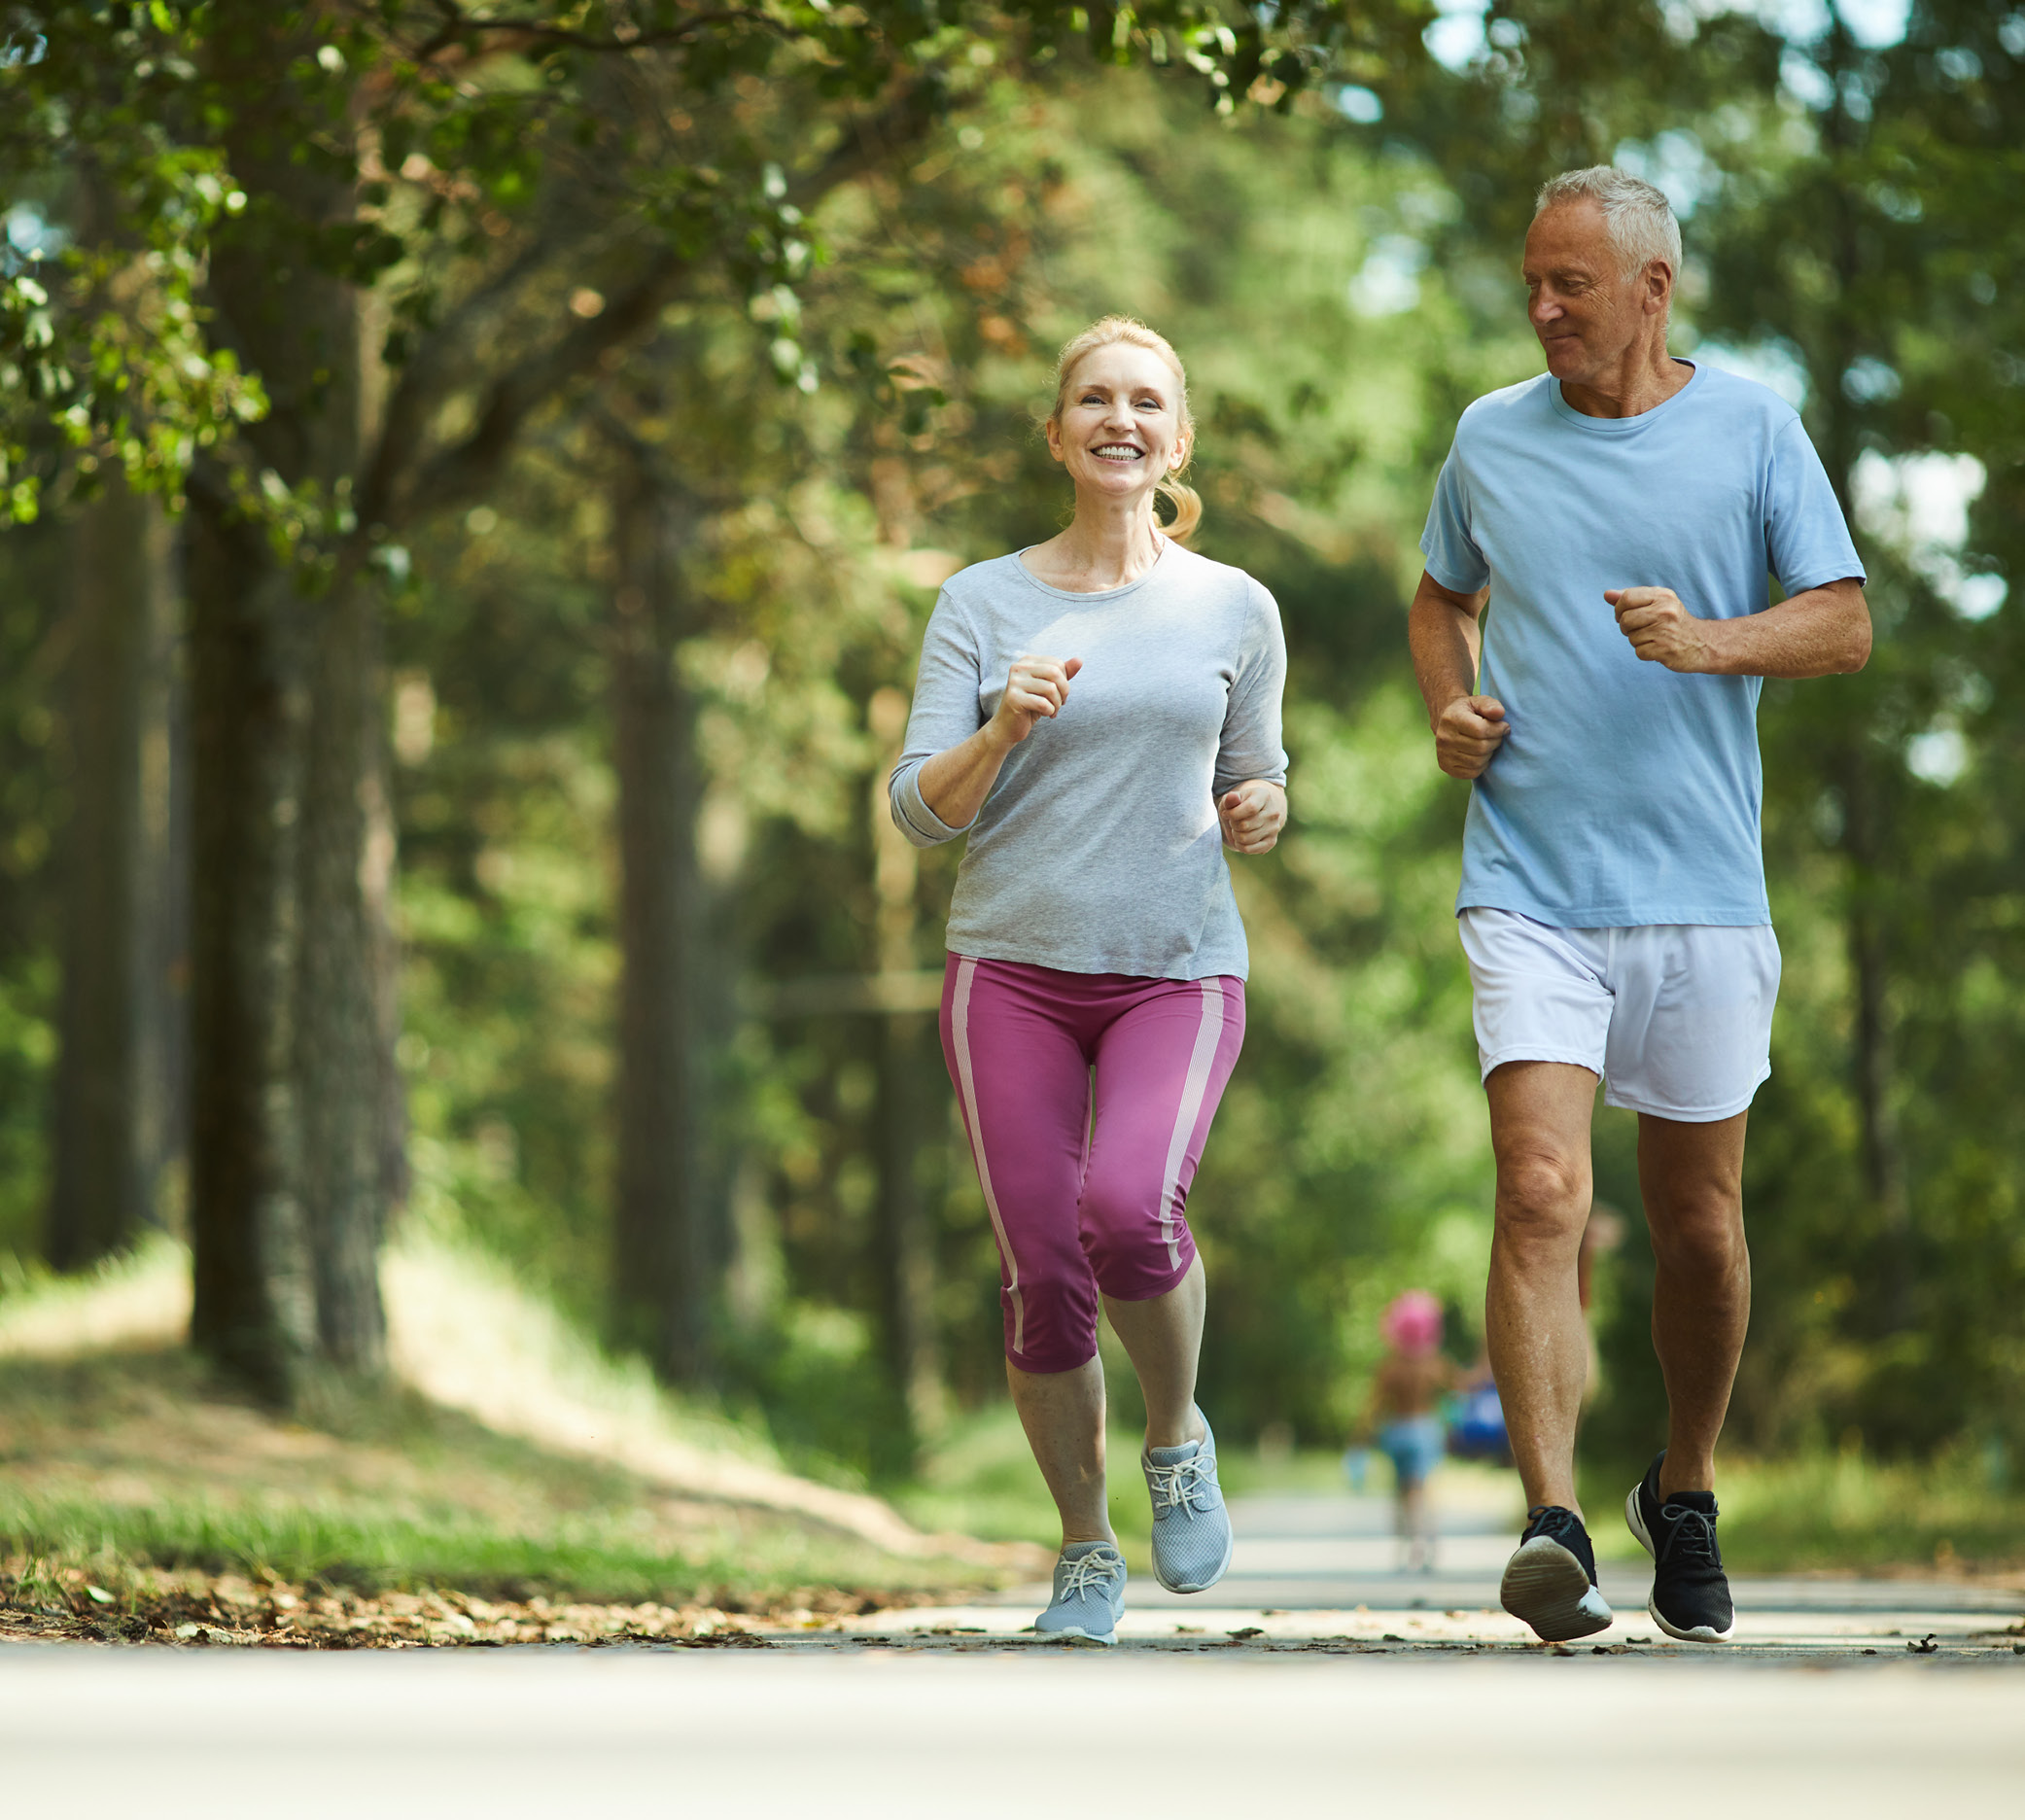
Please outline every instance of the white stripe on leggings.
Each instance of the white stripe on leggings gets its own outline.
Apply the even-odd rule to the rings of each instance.
[[[1005,1263],[1014,1319],[1012,1350],[1024,1353],[1024,1301],[1019,1285],[1019,1268],[997,1206],[986,1154],[974,1083],[968,1031],[968,1009],[976,964],[974,959],[960,959],[952,1009],[952,1030],[964,1115],[983,1196]]]
[[[1188,1141],[1203,1105],[1224,1024],[1224,996],[1219,982],[1212,977],[1198,982],[1202,990],[1202,1014],[1170,1139],[1163,1181],[1160,1217],[1171,1268],[1179,1268],[1178,1225],[1173,1211]]]

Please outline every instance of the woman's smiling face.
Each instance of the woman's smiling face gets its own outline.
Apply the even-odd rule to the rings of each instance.
[[[1051,454],[1066,468],[1077,487],[1121,500],[1147,493],[1170,472],[1186,465],[1188,439],[1181,423],[1181,380],[1156,352],[1128,344],[1112,344],[1094,349],[1079,362],[1057,417],[1046,426]]]

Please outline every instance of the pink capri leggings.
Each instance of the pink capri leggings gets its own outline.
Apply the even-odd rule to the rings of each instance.
[[[1236,977],[1173,980],[1111,974],[1090,975],[952,954],[948,961],[941,1013],[942,1041],[1000,1253],[1007,1355],[1020,1369],[1040,1374],[1076,1369],[1096,1354],[1100,1294],[1123,1301],[1148,1300],[1177,1286],[1197,1253],[1183,1211],[1209,1127],[1240,1048],[1244,1022],[1243,985]]]

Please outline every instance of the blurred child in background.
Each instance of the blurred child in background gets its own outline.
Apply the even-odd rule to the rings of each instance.
[[[1397,1532],[1403,1545],[1403,1565],[1410,1571],[1433,1571],[1435,1535],[1425,1482],[1444,1454],[1445,1429],[1439,1411],[1443,1398],[1458,1382],[1455,1367],[1441,1351],[1443,1317],[1439,1303],[1425,1291],[1410,1290],[1394,1300],[1381,1318],[1380,1332],[1388,1350],[1378,1371],[1362,1429],[1389,1458],[1395,1470]]]

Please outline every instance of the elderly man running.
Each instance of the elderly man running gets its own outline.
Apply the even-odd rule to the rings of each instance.
[[[1503,1578],[1502,1602],[1545,1639],[1581,1637],[1611,1624],[1575,1490],[1572,1451],[1587,1364],[1576,1260],[1591,1199],[1589,1129],[1597,1077],[1608,1102],[1639,1113],[1639,1180],[1657,1262],[1652,1330],[1670,1404],[1666,1445],[1625,1503],[1629,1527],[1656,1559],[1651,1615],[1672,1636],[1719,1642],[1732,1634],[1733,1609],[1716,1540],[1713,1457],[1748,1322],[1749,1268],[1740,1202],[1748,1103],[1769,1070],[1769,1030],[1780,966],[1763,876],[1756,712],[1763,677],[1803,679],[1861,669],[1870,648],[1863,572],[1833,491],[1795,411],[1765,388],[1667,353],[1668,311],[1681,258],[1679,228],[1661,192],[1621,171],[1596,166],[1547,183],[1525,243],[1523,277],[1548,373],[1479,400],[1462,416],[1420,543],[1427,563],[1411,611],[1411,647],[1444,771],[1472,781],[1458,909],[1497,1168],[1496,1219],[1486,1308],[1488,1348],[1529,1506],[1528,1525]],[[1769,606],[1768,571],[1787,597]]]

